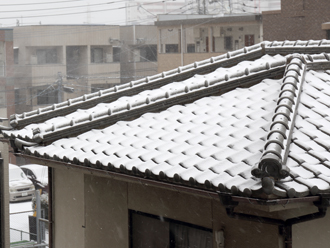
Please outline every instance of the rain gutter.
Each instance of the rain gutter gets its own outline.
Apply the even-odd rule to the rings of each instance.
[[[199,195],[204,197],[208,197],[214,199],[219,199],[219,195],[223,194],[227,194],[200,188],[195,188],[183,185],[180,185],[169,182],[159,181],[154,180],[143,177],[116,172],[110,171],[79,165],[64,162],[60,161],[57,161],[20,153],[15,153],[15,156],[21,157],[31,162],[36,163],[41,163],[49,167],[59,168],[62,167],[76,169],[82,171],[89,172],[90,174],[108,177],[119,180],[123,180],[133,182],[137,182],[144,185],[149,186],[157,186],[163,188],[172,189],[179,192],[184,193],[191,193]],[[315,196],[296,198],[270,199],[261,199],[245,197],[238,196],[234,196],[230,195],[230,200],[238,204],[238,203],[242,203],[254,205],[272,206],[275,205],[285,205],[293,203],[298,203],[315,202],[320,200],[320,196]]]
[[[285,248],[292,248],[292,225],[301,223],[325,217],[327,209],[330,205],[330,194],[319,194],[319,196],[307,197],[306,196],[306,200],[313,202],[316,207],[318,208],[318,212],[310,214],[300,216],[292,218],[285,220],[271,218],[248,214],[234,212],[236,206],[238,206],[239,202],[247,202],[239,198],[235,197],[230,194],[226,193],[219,193],[219,197],[221,202],[224,206],[228,217],[240,220],[244,220],[273,225],[277,225],[279,228],[279,232],[284,238]],[[283,198],[279,201],[283,202]],[[299,200],[302,201],[302,198]]]
[[[194,188],[182,185],[177,185],[170,182],[166,182],[158,181],[136,176],[84,166],[32,156],[19,153],[15,153],[16,156],[21,157],[33,163],[40,163],[49,167],[49,195],[49,231],[50,235],[49,240],[50,247],[52,247],[53,237],[53,226],[52,213],[53,209],[52,198],[52,190],[54,186],[52,179],[52,168],[70,168],[79,170],[83,172],[89,172],[90,174],[105,177],[109,177],[113,179],[139,183],[146,186],[153,186],[173,190],[182,193],[188,193],[217,200],[220,198],[220,201],[225,208],[228,217],[241,220],[245,220],[274,225],[279,226],[279,233],[284,237],[285,243],[285,248],[292,248],[292,225],[316,219],[323,218],[326,214],[327,207],[330,205],[330,194],[322,194],[315,196],[296,198],[274,199],[259,199],[246,197],[234,196],[228,193],[223,193],[201,189]],[[308,202],[313,203],[318,208],[318,212],[285,220],[271,218],[234,212],[235,207],[240,203],[255,205],[271,206],[278,205],[286,205],[292,203],[306,203]]]

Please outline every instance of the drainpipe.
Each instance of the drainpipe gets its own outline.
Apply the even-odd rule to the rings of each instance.
[[[284,238],[285,248],[292,248],[292,225],[317,219],[325,217],[327,209],[330,205],[330,194],[319,194],[319,199],[313,202],[316,207],[318,207],[318,212],[288,219],[286,220],[276,219],[247,214],[239,213],[234,212],[235,207],[237,207],[240,202],[233,200],[232,195],[227,193],[222,193],[218,192],[221,203],[225,206],[227,215],[228,217],[240,220],[244,220],[251,221],[273,225],[277,225],[279,228],[279,232]],[[270,205],[275,205],[273,200],[270,204],[267,203],[267,200],[264,200],[262,205]]]

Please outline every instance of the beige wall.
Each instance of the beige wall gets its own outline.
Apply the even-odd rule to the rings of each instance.
[[[245,47],[245,35],[254,35],[254,45],[262,41],[262,24],[257,21],[253,22],[247,22],[227,23],[192,25],[178,25],[158,26],[158,33],[159,41],[158,48],[158,73],[173,69],[179,66],[185,65],[215,56],[228,52],[225,48],[224,41],[224,37],[228,36],[232,37],[232,49],[235,50]],[[166,44],[178,44],[179,46],[178,53],[165,53],[165,48]],[[195,44],[195,53],[187,53],[187,44]],[[182,37],[180,37],[181,32],[178,31],[183,28]],[[208,39],[208,44],[206,45],[207,41],[206,37],[213,37]],[[201,40],[198,46],[197,39]],[[182,54],[180,48],[182,42]],[[213,39],[214,37],[214,46],[213,43]]]
[[[84,175],[80,173],[77,173],[69,169],[55,169],[53,174],[54,186],[53,197],[54,195],[53,203],[55,206],[53,210],[54,230],[54,241],[55,247],[68,248],[76,247],[83,248],[85,247],[85,220],[84,179]]]
[[[85,247],[92,248],[99,247],[97,248],[115,247],[128,248],[129,232],[128,227],[129,219],[127,207],[127,183],[113,180],[106,178],[85,175],[85,214],[86,218],[85,239]]]
[[[55,196],[54,200],[55,210],[54,226],[55,230],[55,247],[78,247],[93,248],[112,247],[129,248],[129,210],[134,210],[165,217],[212,229],[214,231],[224,230],[225,236],[225,247],[247,247],[251,248],[270,247],[281,247],[281,238],[278,233],[278,226],[266,225],[253,222],[233,220],[226,215],[225,210],[218,199],[206,198],[190,194],[139,184],[120,181],[104,177],[89,175],[83,175],[80,171],[73,172],[67,169],[56,168],[54,173],[55,181]],[[252,212],[257,215],[262,212]],[[215,238],[213,247],[216,247]]]
[[[8,143],[0,142],[0,146],[1,156],[3,160],[4,181],[0,182],[3,184],[4,195],[4,199],[2,199],[1,205],[4,209],[3,211],[4,215],[4,219],[2,224],[1,222],[1,227],[5,227],[4,232],[4,241],[5,247],[9,247],[10,245],[10,232],[9,225],[10,227],[9,216],[9,174],[8,163],[12,163],[15,161],[10,161],[8,145]]]
[[[113,63],[111,56],[107,56],[107,54],[113,55],[113,46],[120,46],[120,27],[116,25],[38,25],[34,26],[14,27],[14,46],[18,48],[19,57],[19,63],[15,68],[15,72],[16,78],[14,84],[15,88],[27,88],[26,93],[26,104],[23,103],[17,107],[19,112],[36,109],[47,105],[37,105],[37,89],[45,90],[48,86],[56,84],[58,77],[58,71],[63,75],[63,84],[75,88],[75,94],[68,94],[64,93],[62,100],[83,95],[91,92],[91,85],[96,84],[107,84],[111,85],[120,83],[120,62]],[[44,48],[57,48],[57,64],[37,64],[36,50]],[[106,63],[91,63],[91,47],[101,47],[104,49],[103,57]],[[67,59],[67,51],[73,51],[72,46],[80,49],[76,59],[69,57]],[[66,78],[67,75],[77,77],[72,84],[72,77]],[[73,52],[69,53],[71,57]],[[27,110],[26,106],[30,106]]]
[[[304,223],[293,225],[292,231],[293,233],[293,248],[308,248],[312,247],[323,248],[328,248],[330,244],[330,227],[329,229],[330,220],[329,209],[326,217],[321,219],[310,221]]]
[[[206,59],[208,59],[215,56],[221,55],[223,53],[186,53],[182,54],[178,53],[168,54],[160,54],[159,52],[158,57],[158,73],[162,73],[161,72],[170,70],[178,67],[184,65],[187,65],[195,62],[196,61],[200,61]],[[183,61],[183,64],[182,63],[181,61]]]
[[[46,45],[49,46],[74,45],[109,45],[109,38],[116,39],[120,39],[119,32],[119,26],[115,25],[47,25],[37,25],[33,26],[23,26],[14,28],[14,46],[20,48],[23,46],[42,46]]]

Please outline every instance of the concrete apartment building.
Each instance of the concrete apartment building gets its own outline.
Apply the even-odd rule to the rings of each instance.
[[[264,40],[312,40],[330,39],[330,27],[329,18],[330,2],[327,0],[281,0],[281,9],[276,11],[267,11],[262,13],[263,17],[264,36]]]
[[[169,70],[179,66],[185,65],[214,56],[218,55],[244,47],[253,45],[262,41],[263,37],[262,32],[262,24],[261,15],[236,15],[217,17],[213,17],[205,15],[161,15],[155,23],[158,29],[158,72]]]
[[[58,102],[96,90],[112,86],[120,83],[120,31],[119,26],[97,25],[38,25],[34,26],[14,27],[14,51],[16,68],[15,72],[16,80],[15,86],[16,90],[16,102],[20,104],[17,112],[21,112],[38,108],[50,104]],[[70,88],[74,89],[74,93],[70,92]]]
[[[121,56],[121,82],[123,83],[143,78],[147,76],[156,74],[158,65],[157,62],[157,27],[153,25],[133,25],[129,26],[120,26],[120,35],[122,43]]]
[[[13,67],[14,63],[13,58],[13,29],[9,28],[1,28],[0,31],[0,116],[4,118],[8,118],[10,114],[15,113],[14,90],[13,77],[14,76]]]
[[[14,62],[13,59],[13,29],[9,28],[0,28],[0,115],[2,122],[0,125],[6,125],[7,120],[2,120],[10,117],[10,115],[15,113],[15,106],[13,76],[14,76],[13,67]],[[9,247],[9,228],[5,228],[9,226],[9,186],[8,171],[8,163],[13,161],[8,158],[14,156],[10,156],[8,150],[8,143],[4,143],[6,142],[0,144],[0,196],[1,201],[0,206],[0,218],[1,222],[0,229],[0,247]]]

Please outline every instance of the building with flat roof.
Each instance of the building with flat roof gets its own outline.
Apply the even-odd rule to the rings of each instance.
[[[120,34],[120,27],[115,25],[38,25],[34,26],[20,26],[14,28],[15,65],[16,81],[16,102],[21,104],[17,112],[35,109],[43,105],[56,103],[69,98],[82,95],[90,92],[96,90],[109,87],[120,83],[120,53],[121,49]]]
[[[233,15],[220,17],[193,15],[185,15],[181,16],[175,15],[160,15],[155,23],[158,29],[158,72],[169,70],[179,66],[181,66],[231,51],[239,49],[245,46],[250,46],[262,41],[262,22],[261,15]]]

